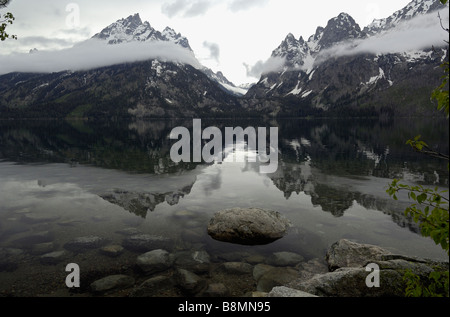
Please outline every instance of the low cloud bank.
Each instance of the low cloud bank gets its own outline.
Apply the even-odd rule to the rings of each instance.
[[[192,52],[180,46],[170,42],[136,42],[124,43],[120,45],[107,45],[104,41],[91,39],[76,45],[72,48],[56,51],[41,51],[30,54],[15,54],[0,56],[2,62],[0,65],[0,74],[15,72],[46,73],[56,72],[68,70],[75,71],[92,69],[107,66],[125,63],[129,63],[154,59],[158,59],[162,61],[177,62],[191,65],[196,68],[201,68],[200,64]]]
[[[442,28],[441,24],[448,29],[449,19],[449,13],[447,9],[439,11],[441,22],[436,12],[416,17],[410,20],[401,23],[394,28],[383,32],[365,39],[352,41],[334,46],[320,52],[316,59],[316,64],[329,58],[354,55],[364,53],[381,54],[410,52],[444,46],[448,40],[448,33]]]
[[[277,57],[270,57],[268,60],[264,61],[258,61],[255,65],[251,66],[247,64],[243,63],[246,68],[246,70],[247,76],[257,78],[259,78],[261,75],[273,72],[277,72],[283,70],[286,61],[285,58]]]
[[[448,8],[439,11],[440,19],[437,12],[430,13],[425,15],[418,16],[410,20],[399,23],[396,27],[364,39],[353,40],[335,45],[330,48],[321,50],[317,55],[310,56],[305,62],[304,66],[294,68],[293,70],[299,70],[310,71],[312,67],[317,67],[321,63],[331,58],[336,58],[361,54],[374,54],[405,53],[445,46],[448,39],[448,32],[442,28],[448,28],[449,22],[449,13]],[[262,75],[267,73],[284,71],[287,69],[285,58],[275,57],[271,57],[266,61],[260,61],[253,65],[244,64],[247,71],[247,76],[258,78]]]

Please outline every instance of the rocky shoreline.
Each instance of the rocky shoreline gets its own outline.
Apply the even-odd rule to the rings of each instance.
[[[226,262],[216,266],[215,270],[242,277],[252,275],[256,286],[256,290],[248,292],[240,297],[405,297],[406,283],[403,278],[405,270],[409,269],[422,278],[428,278],[429,273],[436,269],[448,271],[449,263],[416,258],[410,258],[400,255],[396,255],[376,246],[356,243],[349,240],[343,239],[332,245],[329,249],[326,256],[327,267],[318,259],[303,262],[299,255],[286,252],[276,253],[271,259],[267,259],[267,264],[261,263],[254,265],[244,262]],[[190,266],[184,263],[172,271],[171,277],[159,274],[170,269],[177,259],[165,250],[153,250],[138,257],[137,262],[143,273],[150,276],[143,282],[138,284],[133,277],[125,275],[111,275],[93,282],[90,286],[91,292],[95,295],[110,295],[119,290],[129,289],[128,296],[133,297],[159,296],[155,290],[168,285],[181,289],[184,296],[207,297],[227,297],[231,295],[225,283],[208,283],[208,279],[202,277],[202,273],[211,272],[207,252],[194,252],[191,256],[190,269],[181,268]],[[371,272],[366,269],[367,265],[372,263],[379,267],[379,287],[369,287],[366,282]]]
[[[75,296],[86,297],[380,297],[405,297],[406,282],[403,277],[406,269],[426,280],[433,270],[449,271],[449,263],[397,255],[377,246],[359,243],[346,239],[338,240],[326,250],[323,258],[308,258],[288,250],[281,250],[266,254],[243,252],[218,253],[200,243],[188,249],[179,247],[171,238],[143,233],[131,227],[119,231],[123,237],[121,243],[97,236],[80,236],[67,241],[61,249],[56,247],[48,232],[44,231],[16,240],[16,247],[0,248],[0,272],[14,272],[15,276],[21,276],[24,285],[14,282],[12,288],[0,290],[0,297],[38,296],[57,297]],[[208,228],[208,234],[226,241],[233,241],[248,245],[279,239],[285,234],[289,226],[289,221],[276,212],[250,208],[227,210],[225,214],[234,218],[223,221],[224,212],[218,212],[220,219],[213,217]],[[68,288],[63,282],[68,274],[64,268],[68,262],[79,263],[82,268],[81,288]],[[258,215],[258,226],[253,226],[250,215]],[[23,268],[22,263],[33,264]],[[25,289],[33,284],[35,289]],[[29,245],[31,239],[37,244]],[[220,234],[215,234],[216,228]]]
[[[404,297],[407,285],[404,279],[405,271],[409,270],[423,280],[428,280],[430,273],[434,271],[449,271],[449,262],[440,262],[432,260],[393,254],[385,249],[373,245],[356,243],[346,239],[342,239],[331,246],[326,255],[329,272],[316,274],[313,270],[304,276],[289,283],[281,288],[276,287],[267,295],[275,297],[311,296],[328,297]],[[378,278],[376,285],[374,285],[373,277]]]
[[[31,296],[62,297],[70,296],[93,297],[256,297],[404,297],[406,286],[403,277],[405,270],[409,269],[422,278],[428,278],[429,273],[436,269],[449,271],[449,263],[396,255],[376,246],[358,243],[344,239],[333,244],[328,250],[324,259],[314,259],[306,260],[299,254],[284,251],[276,252],[266,258],[255,256],[235,255],[236,259],[226,255],[221,258],[213,257],[204,250],[182,251],[155,249],[140,254],[118,245],[100,245],[100,240],[94,237],[86,237],[72,242],[65,247],[74,248],[84,257],[90,257],[94,254],[113,259],[126,252],[126,262],[121,264],[119,269],[110,270],[98,268],[89,272],[85,270],[82,275],[82,289],[71,289],[60,286],[45,293],[38,293]],[[46,253],[40,257],[42,265],[55,268],[66,263],[69,250]],[[367,270],[368,264],[376,264],[379,268],[379,287],[369,287],[366,282],[371,272]],[[143,240],[161,243],[161,239],[156,239],[141,234],[129,240],[142,248]],[[0,251],[6,258],[23,257],[23,254],[14,253],[12,249],[4,249]],[[0,296],[20,296],[19,293],[4,293]]]

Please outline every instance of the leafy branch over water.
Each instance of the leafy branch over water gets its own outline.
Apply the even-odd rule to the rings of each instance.
[[[415,202],[405,209],[405,215],[411,217],[420,226],[421,234],[426,237],[431,237],[433,241],[449,254],[449,199],[444,196],[447,190],[439,191],[438,187],[432,188],[426,188],[420,185],[413,186],[401,184],[399,179],[395,179],[389,186],[386,192],[394,199],[397,200],[397,194],[401,191],[406,191],[408,194],[408,198]],[[408,271],[404,274],[404,279],[407,283],[406,296],[415,297],[434,297],[449,296],[449,270],[445,271],[434,271],[430,273],[428,281],[421,281],[419,277]],[[449,92],[448,88],[449,76],[449,62],[447,61],[441,65],[444,69],[445,74],[442,78],[442,84],[432,92],[431,98],[437,102],[437,109],[444,112],[449,119]],[[420,134],[413,139],[407,141],[406,144],[410,145],[414,150],[425,155],[442,159],[449,160],[449,155],[433,151],[423,140],[422,142]],[[441,4],[446,4],[448,0],[441,0]]]
[[[434,188],[426,188],[420,185],[413,186],[402,184],[396,178],[392,183],[387,191],[390,196],[397,200],[397,193],[400,191],[408,191],[408,198],[413,200],[415,203],[406,208],[405,213],[406,216],[411,216],[415,222],[420,224],[421,232],[423,236],[432,238],[436,244],[440,245],[448,254],[449,250],[449,199],[443,196],[448,190],[440,191],[439,192],[438,187]]]

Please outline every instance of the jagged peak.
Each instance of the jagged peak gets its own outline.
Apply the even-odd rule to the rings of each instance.
[[[187,39],[170,27],[168,26],[161,32],[154,29],[148,21],[143,22],[138,12],[125,18],[118,20],[102,30],[101,32],[93,36],[93,38],[106,40],[108,44],[119,44],[125,42],[138,41],[142,42],[147,41],[169,41],[179,45],[192,51],[192,50]]]
[[[172,38],[180,38],[182,37],[181,33],[177,33],[174,29],[168,26],[163,30],[162,35],[164,36]]]
[[[127,19],[135,20],[138,21],[142,23],[142,21],[140,17],[140,14],[138,13],[133,14],[135,15],[130,15]]]
[[[354,20],[348,13],[342,12],[334,19],[342,20],[353,21],[351,20],[355,21]]]
[[[323,34],[324,28],[320,26],[319,25],[316,29],[316,30],[315,34],[311,36],[309,40],[311,41],[315,41],[319,40],[322,34]]]
[[[319,41],[320,48],[328,48],[339,42],[352,39],[361,38],[365,37],[365,33],[361,31],[360,27],[350,15],[346,13],[341,13],[336,17],[329,20],[326,27],[324,28]]]
[[[283,56],[285,55],[287,51],[294,50],[298,49],[299,45],[299,43],[295,37],[292,33],[289,33],[285,38],[280,44],[278,48],[274,51],[272,55],[275,56]]]
[[[142,24],[144,24],[143,23],[140,17],[139,13],[135,13],[134,15],[131,15],[124,19],[122,19],[116,22],[126,22],[127,26],[136,26],[136,27]]]
[[[291,41],[296,40],[294,35],[291,33],[290,33],[286,36],[285,41]]]
[[[343,12],[338,15],[338,16],[333,18],[328,21],[327,28],[331,26],[336,27],[346,27],[350,26],[352,27],[356,25],[358,25],[358,29],[359,27],[359,26],[353,18],[348,14],[344,12]]]
[[[176,34],[175,30],[172,28],[168,26],[166,26],[163,31],[163,32],[172,33]]]

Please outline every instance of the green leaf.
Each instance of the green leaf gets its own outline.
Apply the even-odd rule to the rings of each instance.
[[[417,197],[417,202],[420,204],[424,202],[427,198],[427,195],[424,193],[423,193]]]

